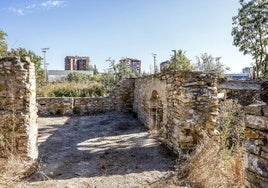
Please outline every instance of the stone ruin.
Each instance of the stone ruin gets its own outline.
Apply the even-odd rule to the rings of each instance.
[[[5,155],[5,151],[18,154],[22,156],[27,156],[33,159],[37,159],[38,155],[37,142],[37,108],[38,106],[40,116],[51,116],[55,115],[60,116],[85,115],[110,111],[131,111],[137,114],[137,117],[163,142],[178,153],[184,150],[191,149],[196,143],[198,139],[206,135],[213,134],[214,128],[217,122],[218,112],[219,108],[217,94],[217,78],[212,74],[205,74],[201,72],[176,71],[157,74],[135,79],[126,79],[116,86],[110,93],[109,97],[91,98],[42,98],[36,99],[34,65],[26,59],[20,58],[5,58],[0,60],[0,139],[1,155]],[[268,151],[268,106],[264,104],[246,106],[245,131],[245,172],[246,176],[245,187],[268,187],[268,159],[267,155]]]
[[[24,157],[28,156],[33,159],[37,159],[38,156],[37,139],[38,132],[37,119],[36,91],[35,72],[34,64],[28,60],[23,58],[17,58],[10,57],[6,58],[0,59],[0,130],[0,146],[1,150],[0,155],[5,155],[5,152],[9,152],[20,155]]]

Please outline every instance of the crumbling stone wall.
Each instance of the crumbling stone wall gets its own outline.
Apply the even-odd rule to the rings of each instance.
[[[256,102],[261,100],[260,97],[260,89],[261,81],[252,81],[234,80],[229,80],[231,81],[226,81],[220,84],[218,84],[217,89],[218,87],[218,92],[224,92],[225,94],[225,98],[228,99],[233,99],[238,101],[238,103],[244,106],[245,106],[256,103]]]
[[[217,83],[216,77],[210,74],[206,74],[199,72],[175,71],[173,72],[162,73],[136,79],[135,83],[134,98],[134,111],[137,112],[139,119],[147,126],[156,133],[161,140],[175,150],[174,151],[179,152],[184,149],[191,149],[198,139],[200,137],[204,136],[204,132],[212,135],[218,114]]]
[[[0,131],[0,144],[1,150],[0,155],[4,155],[9,152],[23,156],[28,156],[34,159],[36,159],[38,155],[37,144],[37,119],[36,96],[35,71],[33,63],[26,59],[20,58],[10,57],[0,59]]]
[[[117,111],[131,111],[132,109],[134,97],[134,85],[135,79],[125,79],[118,84],[110,93],[109,97],[85,98],[74,97],[66,98],[37,98],[38,108],[38,116],[63,116],[82,115],[86,115],[99,113],[116,110]]]
[[[246,149],[244,157],[245,173],[245,187],[254,188],[256,187],[261,188],[268,188],[268,106],[265,104],[259,104],[257,105],[251,105],[246,107],[245,128],[245,145]]]

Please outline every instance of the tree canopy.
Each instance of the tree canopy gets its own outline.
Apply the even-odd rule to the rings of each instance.
[[[260,72],[264,76],[268,76],[268,57],[267,53],[268,37],[268,0],[249,0],[251,1],[240,0],[241,7],[238,11],[238,15],[233,17],[233,30],[232,28],[233,44],[239,48],[239,50],[245,54],[250,54],[253,58],[256,71],[256,76],[260,78]]]
[[[7,48],[6,37],[7,35],[4,31],[0,30],[0,57],[1,57],[5,56],[7,52]]]
[[[174,54],[169,61],[169,65],[163,70],[192,70],[193,68],[191,64],[189,59],[186,56],[184,51],[180,50],[176,51],[173,52],[175,52]]]
[[[221,57],[214,57],[211,55],[206,54],[208,53],[202,53],[200,57],[196,57],[197,61],[196,66],[195,64],[195,69],[206,73],[214,73],[219,77],[224,77],[224,73],[228,70],[230,70],[230,68],[225,66],[222,62],[221,64]]]

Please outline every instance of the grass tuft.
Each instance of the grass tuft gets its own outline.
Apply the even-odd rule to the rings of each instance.
[[[34,174],[38,168],[38,166],[37,162],[29,159],[23,159],[17,156],[11,155],[10,154],[9,158],[0,158],[0,187],[2,188],[19,187],[23,187],[23,185],[27,182],[25,181]]]

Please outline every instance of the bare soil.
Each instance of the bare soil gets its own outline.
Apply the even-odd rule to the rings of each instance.
[[[164,183],[166,179],[174,174],[174,155],[164,146],[154,139],[152,137],[144,125],[130,114],[126,114],[115,112],[111,112],[100,115],[75,117],[38,118],[39,128],[39,143],[40,171],[24,187],[54,187],[58,188],[73,187],[99,187],[103,188],[108,187],[177,187],[169,183]]]

